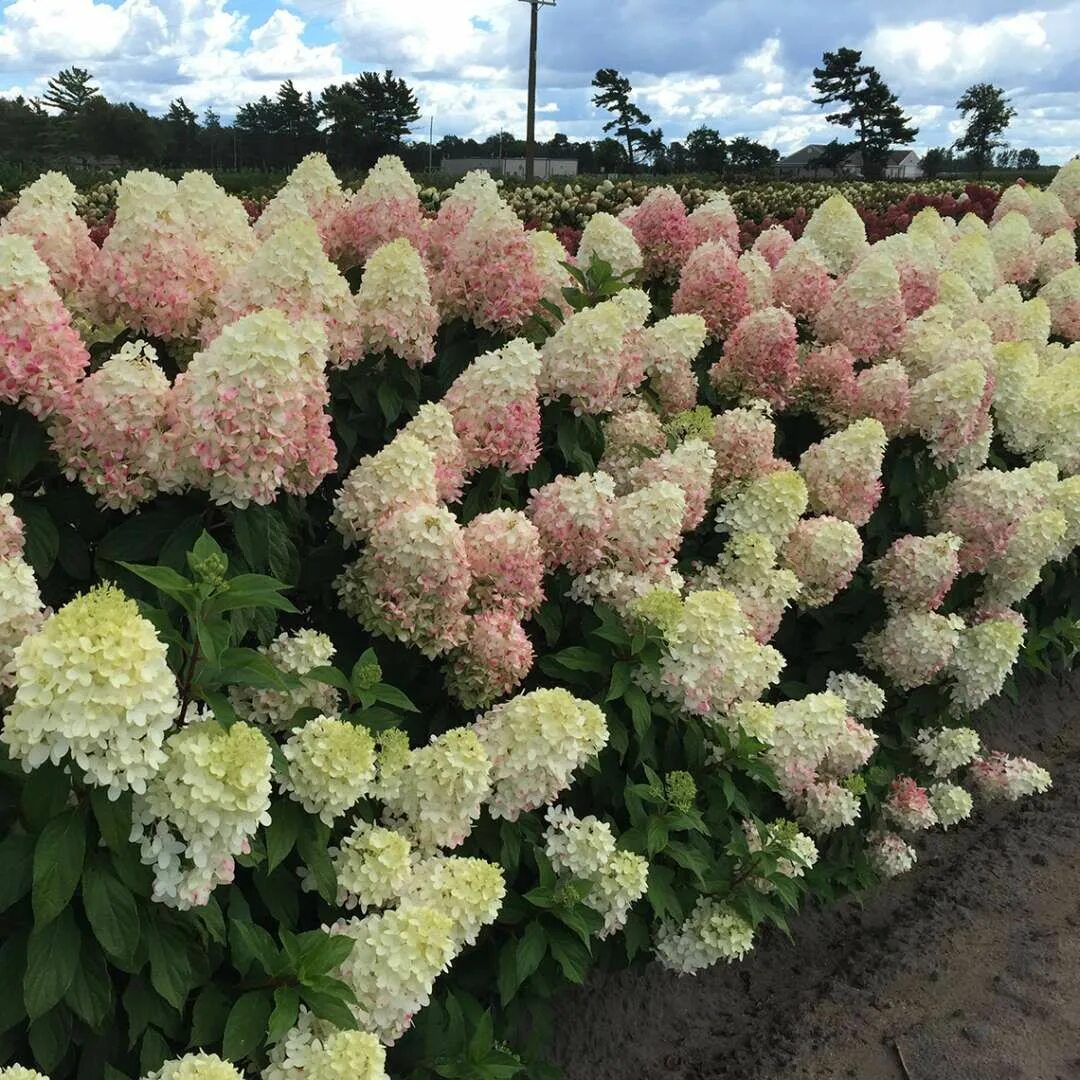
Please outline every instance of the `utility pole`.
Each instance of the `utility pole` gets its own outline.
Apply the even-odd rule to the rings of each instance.
[[[556,0],[520,0],[530,4],[531,9],[527,117],[525,175],[526,182],[533,180],[535,171],[535,117],[536,95],[536,62],[538,27],[538,11],[541,6],[555,6]]]
[[[430,175],[433,171],[433,115],[432,113],[429,118],[429,142],[428,165],[428,172]]]

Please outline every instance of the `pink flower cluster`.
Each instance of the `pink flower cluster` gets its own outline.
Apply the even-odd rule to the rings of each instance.
[[[710,379],[719,392],[742,400],[762,399],[777,407],[785,406],[799,376],[798,335],[795,318],[783,308],[770,307],[749,314],[738,323],[725,342],[723,355],[710,370]]]
[[[651,190],[639,206],[624,211],[619,218],[630,228],[642,251],[646,278],[676,280],[690,254],[701,241],[702,235],[699,226],[707,232],[703,218],[693,224],[689,219],[681,197],[671,187],[658,187]]]
[[[704,318],[711,340],[722,340],[751,310],[747,282],[739,267],[737,255],[727,243],[721,241],[701,244],[692,251],[681,270],[678,287],[672,299],[672,312],[679,314],[698,314]]]

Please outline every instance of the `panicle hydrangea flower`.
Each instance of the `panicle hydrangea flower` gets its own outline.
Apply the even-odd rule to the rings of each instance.
[[[156,475],[160,469],[170,382],[156,363],[157,351],[145,341],[128,342],[98,369],[76,385],[54,416],[50,431],[50,440],[68,480],[77,480],[106,507],[128,511],[157,494]]]
[[[485,170],[471,170],[459,181],[441,203],[436,220],[429,223],[427,256],[430,263],[437,269],[446,261],[450,250],[462,233],[477,209],[494,209],[504,204],[494,180]]]
[[[0,560],[10,559],[22,555],[24,546],[24,529],[23,524],[13,510],[13,495],[9,493],[0,494]]]
[[[1027,216],[1033,230],[1042,237],[1048,236],[1061,229],[1075,230],[1077,223],[1074,215],[1070,214],[1057,194],[1049,190],[1042,190],[1033,186],[1029,189],[1030,195],[1031,209]]]
[[[937,306],[949,311],[956,322],[960,323],[978,318],[981,305],[981,298],[967,281],[956,271],[949,269],[943,269],[939,277],[939,301]],[[996,277],[982,295],[987,295],[997,287]]]
[[[1040,238],[1032,229],[1026,217],[1015,211],[1010,211],[996,222],[988,233],[989,244],[1003,282],[1024,283],[1035,277],[1040,246]]]
[[[957,237],[973,234],[987,236],[989,231],[989,224],[980,216],[969,209],[957,223]]]
[[[402,771],[410,760],[411,754],[408,733],[394,727],[383,731],[376,738],[377,749],[376,770],[376,778],[373,788],[373,794],[380,799],[391,797],[398,789]]]
[[[587,269],[595,257],[610,264],[614,276],[620,277],[640,271],[644,261],[639,245],[633,233],[627,225],[610,214],[599,212],[590,216],[582,232],[576,257],[577,266]]]
[[[315,224],[319,237],[327,244],[335,231],[346,200],[340,182],[322,153],[314,152],[306,155],[290,174],[285,183],[265,207],[254,226],[255,232],[260,241],[268,238],[281,227],[299,220],[309,219]]]
[[[16,695],[6,715],[0,739],[28,772],[49,760],[58,764],[69,755],[90,783],[107,788],[113,800],[126,788],[141,793],[165,760],[162,742],[178,711],[177,685],[166,661],[167,647],[159,640],[152,624],[140,615],[136,604],[112,585],[103,585],[69,602],[15,648],[13,661]],[[19,588],[29,593],[25,580]]]
[[[410,752],[406,763],[397,773],[392,791],[383,790],[382,794],[388,813],[388,821],[398,827],[422,849],[458,847],[470,833],[482,806],[492,790],[493,759],[473,728],[459,727],[432,738],[428,745]]]
[[[725,341],[723,355],[709,370],[710,380],[720,393],[737,397],[743,402],[749,399],[764,399],[774,406],[781,407],[786,404],[797,381],[799,372],[797,329],[794,318],[782,308],[771,307],[750,313],[738,323]]]
[[[272,309],[255,312],[226,327],[204,351],[196,353],[185,371],[175,381],[168,411],[169,428],[165,441],[166,467],[158,482],[164,489],[187,485],[208,491],[214,503],[244,508],[250,503],[271,504],[281,490],[297,495],[309,495],[336,466],[336,453],[326,410],[330,397],[325,377],[326,339],[320,326],[311,320],[291,322],[281,312]]]
[[[649,862],[642,856],[628,850],[617,850],[607,863],[598,877],[594,879],[586,903],[604,917],[604,924],[597,934],[601,940],[622,929],[626,922],[630,907],[647,892]]]
[[[991,216],[991,226],[995,226],[1001,219],[1011,212],[1016,213],[1028,220],[1034,208],[1031,188],[1024,184],[1014,183],[1002,191]]]
[[[919,785],[913,778],[901,776],[891,781],[889,794],[883,805],[885,815],[896,827],[911,831],[916,831],[932,827],[937,821],[927,790]]]
[[[694,974],[723,960],[730,961],[740,959],[752,948],[754,932],[753,926],[728,904],[711,897],[699,896],[690,915],[680,926],[664,922],[657,932],[655,952],[661,965],[678,974]]]
[[[144,1080],[242,1080],[243,1075],[232,1063],[215,1055],[200,1051],[187,1054],[180,1058],[164,1062],[160,1068],[147,1074]]]
[[[100,250],[98,271],[99,301],[105,322],[120,321],[135,332],[166,339],[192,339],[215,301],[215,293],[223,272],[200,242],[180,200],[176,182],[151,171],[129,171],[120,182],[114,222]]]
[[[772,225],[757,236],[752,247],[753,251],[759,253],[766,261],[771,269],[775,270],[795,242],[791,233],[782,225]]]
[[[774,456],[776,429],[767,403],[758,401],[746,406],[722,412],[715,417],[710,442],[717,458],[714,476],[714,493],[716,497],[728,498],[746,483],[787,466]]]
[[[891,610],[913,610],[936,611],[960,572],[958,554],[964,542],[958,537],[948,532],[924,537],[906,535],[895,541],[883,556],[870,565],[872,581],[883,594]]]
[[[772,277],[774,303],[787,309],[793,316],[813,319],[819,313],[832,296],[835,286],[823,256],[812,239],[804,237],[792,245],[775,268]]]
[[[477,858],[438,855],[424,859],[417,864],[402,897],[402,906],[414,906],[438,911],[452,919],[451,935],[456,949],[474,944],[481,929],[495,921],[506,892],[502,869],[496,864]]]
[[[1037,257],[1037,279],[1042,284],[1049,282],[1052,278],[1074,266],[1077,260],[1077,250],[1074,230],[1062,228],[1042,240]]]
[[[593,568],[603,557],[615,504],[614,484],[609,476],[601,471],[572,477],[563,475],[532,493],[527,508],[527,514],[539,531],[548,570],[564,565],[579,575]]]
[[[385,1050],[377,1036],[369,1032],[337,1029],[327,1021],[318,1019],[301,1004],[297,1022],[270,1050],[268,1067],[261,1073],[262,1080],[389,1080],[385,1067]]]
[[[427,225],[419,199],[419,188],[400,159],[392,155],[384,155],[377,160],[358,191],[347,200],[337,215],[329,234],[324,234],[324,243],[330,243],[329,253],[344,267],[366,264],[372,253],[387,244],[403,239],[422,255],[427,247]]]
[[[858,372],[855,379],[854,396],[849,406],[849,416],[851,420],[870,418],[878,420],[890,438],[907,432],[910,407],[910,390],[908,376],[902,364],[897,359],[890,359]]]
[[[1038,296],[1026,302],[1015,284],[1007,284],[996,290],[981,304],[980,317],[989,327],[994,343],[1029,341],[1040,348],[1046,344],[1050,334],[1050,311],[1045,301]]]
[[[685,599],[678,619],[665,634],[665,650],[660,660],[658,691],[684,711],[721,722],[737,701],[756,699],[777,680],[784,665],[784,659],[778,651],[755,640],[748,617],[741,611],[734,593],[719,589],[693,592]]]
[[[42,603],[33,570],[18,552],[0,558],[0,692],[15,685],[15,649],[39,629],[42,619]],[[3,497],[0,497],[0,551],[3,547]]]
[[[755,251],[745,251],[738,258],[738,268],[746,281],[748,302],[751,312],[774,305],[773,272],[764,258]]]
[[[463,644],[451,654],[446,675],[446,687],[449,693],[467,708],[483,707],[513,691],[527,676],[534,662],[534,649],[517,616],[510,610],[497,608],[469,616]]]
[[[935,730],[925,728],[918,732],[913,748],[914,754],[933,771],[934,776],[941,779],[975,759],[980,752],[980,738],[976,731],[967,727],[948,727]]]
[[[1038,584],[1043,566],[1050,560],[1065,536],[1068,523],[1063,513],[1054,506],[1025,516],[1016,526],[1002,554],[991,559],[986,565],[982,602],[983,606],[1008,607],[1024,599]]]
[[[994,380],[979,359],[970,359],[920,379],[911,386],[909,423],[924,436],[935,459],[942,464],[954,461],[961,452],[975,443],[989,423],[989,409],[993,398]]]
[[[438,501],[437,471],[434,450],[416,435],[403,431],[376,454],[363,458],[347,476],[335,499],[331,520],[348,544],[362,542],[384,520],[402,510],[436,505]]]
[[[848,346],[854,355],[862,359],[873,359],[894,354],[903,342],[906,324],[906,313],[898,274],[887,252],[872,250],[842,279],[815,317],[814,326],[819,339],[825,343],[840,342]]]
[[[994,361],[995,383],[992,407],[995,427],[1008,447],[1015,452],[1030,454],[1037,449],[1040,439],[1041,417],[1035,416],[1034,393],[1040,371],[1040,358],[1035,346],[1029,341],[1010,341],[997,344],[994,348]]]
[[[608,550],[620,568],[641,572],[648,572],[671,567],[681,539],[683,524],[687,517],[687,498],[682,488],[669,480],[658,480],[614,500],[607,537]]]
[[[738,219],[727,195],[722,189],[710,192],[708,199],[687,216],[695,235],[696,246],[709,242],[724,241],[735,253],[740,250],[740,232]]]
[[[572,600],[585,605],[607,604],[622,615],[627,616],[639,598],[657,588],[669,589],[677,593],[682,591],[684,579],[670,563],[657,563],[644,569],[635,568],[623,560],[617,558],[573,579],[568,595]]]
[[[781,564],[795,574],[801,585],[797,601],[803,608],[813,608],[827,605],[849,584],[862,558],[862,542],[857,529],[851,523],[829,516],[799,520],[786,542],[781,553]]]
[[[755,824],[744,820],[742,824],[749,851],[754,854],[766,851],[776,859],[775,872],[789,878],[800,878],[817,862],[819,853],[815,842],[807,834],[800,832],[794,822],[778,819],[771,822]],[[754,878],[754,885],[759,891],[770,892],[774,889],[771,883],[765,878]]]
[[[330,685],[303,677],[316,668],[329,665],[335,651],[330,637],[310,629],[302,629],[291,633],[284,632],[268,645],[257,648],[280,671],[300,678],[300,685],[283,690],[233,686],[229,688],[230,703],[239,717],[278,731],[291,729],[296,712],[302,709],[315,709],[319,714],[336,715],[339,707],[338,691]]]
[[[452,415],[455,429],[464,451],[468,468],[473,471],[492,466],[505,469],[513,474],[528,471],[539,455],[540,413],[538,398],[538,380],[541,373],[541,357],[531,342],[517,338],[501,348],[478,356],[453,383],[441,402]]]
[[[336,922],[329,929],[332,934],[349,936],[355,943],[350,954],[334,974],[352,990],[356,1000],[350,1007],[361,1029],[371,1031],[385,1044],[392,1045],[409,1028],[413,1015],[428,1004],[435,979],[448,968],[456,953],[453,920],[446,914],[431,907],[407,905],[398,909]]]
[[[1058,198],[1066,211],[1073,219],[1080,221],[1080,159],[1074,157],[1060,167],[1048,186],[1047,190]]]
[[[699,314],[677,314],[661,320],[643,331],[639,342],[650,384],[658,399],[660,415],[665,418],[695,407],[697,400],[697,378],[693,368],[693,362],[704,345],[706,337],[706,322]]]
[[[946,260],[945,269],[951,271],[973,290],[976,296],[981,299],[993,292],[1003,281],[987,231],[972,231],[964,232],[962,228]]]
[[[801,360],[799,375],[792,401],[797,408],[811,412],[826,426],[832,428],[845,426],[850,419],[857,394],[854,357],[846,346],[837,343],[810,350]]]
[[[321,715],[294,729],[281,750],[288,764],[286,773],[280,779],[281,789],[309,813],[317,815],[329,826],[368,792],[375,773],[375,744],[367,730],[349,722]]]
[[[429,402],[421,405],[415,417],[402,428],[400,434],[415,437],[430,450],[434,458],[437,501],[451,503],[460,500],[465,480],[466,460],[465,453],[454,427],[454,418],[443,403]]]
[[[859,720],[873,719],[883,712],[886,702],[885,692],[874,682],[868,678],[853,672],[830,672],[826,684],[827,691],[841,698],[844,702],[850,715]]]
[[[434,339],[439,326],[439,313],[432,300],[427,274],[419,254],[406,238],[398,238],[376,249],[368,259],[354,304],[363,353],[391,352],[413,367],[423,366],[434,358]]]
[[[960,568],[964,573],[983,572],[991,560],[1000,558],[1006,550],[1019,522],[1044,505],[1057,481],[1057,467],[1048,462],[1040,462],[1026,468],[1007,470],[984,469],[957,477],[948,485],[937,499],[933,509],[938,529],[961,536],[964,544],[959,553]]]
[[[90,362],[90,357],[78,333],[72,325],[71,316],[50,280],[49,269],[36,253],[30,239],[17,234],[0,235],[0,404],[20,405],[36,417],[43,418],[63,403],[70,394]]]
[[[1024,621],[1014,612],[1015,618],[987,618],[962,631],[949,667],[951,678],[950,697],[954,711],[961,714],[973,711],[1000,692],[1008,675],[1014,666],[1024,639]]]
[[[833,740],[826,756],[820,767],[820,772],[824,777],[836,779],[848,776],[864,766],[872,756],[877,744],[877,737],[873,731],[848,715],[844,725]]]
[[[917,861],[916,850],[901,837],[894,833],[883,833],[872,838],[868,846],[867,852],[870,863],[878,873],[887,878],[896,877],[911,870]]]
[[[207,172],[193,170],[183,174],[177,185],[176,196],[193,235],[210,257],[210,270],[213,275],[212,293],[216,294],[217,290],[252,256],[259,244],[241,199],[224,191]]]
[[[864,741],[859,733],[853,731],[845,700],[834,692],[808,694],[801,699],[785,701],[771,707],[772,725],[767,739],[769,746],[767,756],[786,792],[795,796],[811,783],[832,752],[856,734],[859,743]]]
[[[1012,802],[1029,795],[1045,793],[1051,786],[1051,777],[1047,771],[1030,760],[995,751],[984,757],[976,758],[971,765],[971,773],[978,791],[989,799],[1003,798]]]
[[[938,783],[931,786],[929,790],[930,804],[938,822],[945,830],[969,817],[973,808],[972,796],[963,788],[957,785],[948,783]]]
[[[1075,265],[1051,278],[1041,289],[1039,295],[1049,305],[1051,316],[1051,324],[1053,332],[1071,342],[1080,341],[1080,266]]]
[[[629,407],[621,409],[610,416],[603,422],[604,452],[599,464],[599,469],[611,476],[619,493],[629,490],[631,474],[635,468],[651,457],[658,455],[667,448],[667,440],[659,415],[642,400],[636,400]]]
[[[357,562],[346,567],[335,583],[343,609],[373,633],[412,644],[431,659],[462,642],[466,626],[465,612],[471,580],[463,531],[454,517],[443,507],[422,505],[396,512],[377,524],[368,537],[368,544]]]
[[[153,899],[182,910],[206,904],[215,886],[233,882],[236,855],[247,853],[259,826],[269,826],[272,761],[270,742],[255,728],[239,721],[226,730],[208,713],[170,735],[165,743],[166,759],[160,771],[147,782],[145,794],[134,797],[132,841],[139,843],[141,860],[154,870]]]
[[[545,292],[545,283],[538,271],[533,246],[519,218],[509,207],[500,202],[476,207],[459,235],[450,244],[433,279],[434,291],[439,308],[445,318],[463,317],[482,329],[514,331],[536,311]]]
[[[817,513],[828,513],[861,527],[867,523],[881,496],[882,487],[880,476],[887,436],[881,423],[874,419],[863,419],[809,447],[800,458],[799,472],[805,483],[811,510]]]
[[[866,661],[883,672],[900,688],[907,690],[930,683],[947,667],[959,642],[964,622],[957,616],[921,611],[902,611],[891,614],[881,630],[866,636],[860,648]]]
[[[915,214],[907,230],[907,234],[914,239],[930,242],[940,258],[944,258],[950,250],[955,239],[956,223],[952,218],[943,218],[934,206],[924,208]]]
[[[758,642],[764,644],[774,636],[779,627],[784,612],[800,591],[801,583],[789,569],[776,567],[776,551],[768,539],[754,532],[734,535],[714,566],[705,568],[688,583],[691,591],[725,589],[735,596],[739,606],[749,621],[752,634]]]
[[[704,319],[710,340],[721,340],[751,311],[747,283],[739,266],[737,254],[723,241],[700,244],[689,256],[679,275],[679,283],[672,300],[672,311],[678,314],[696,314]]]
[[[362,913],[373,907],[383,907],[400,900],[413,874],[412,848],[407,837],[395,830],[358,820],[348,834],[343,837],[338,848],[330,849],[338,886],[338,903],[350,911],[358,906]]]
[[[808,488],[800,474],[790,469],[779,469],[752,479],[728,502],[719,508],[716,518],[717,529],[725,529],[734,536],[747,533],[760,533],[777,549],[781,549],[808,505]]]
[[[673,450],[666,450],[656,457],[645,460],[632,471],[629,483],[637,490],[662,481],[668,481],[676,485],[684,494],[685,510],[681,528],[683,532],[690,532],[704,519],[712,488],[712,480],[717,457],[709,444],[700,439],[692,438],[683,442]],[[620,504],[616,505],[615,518],[616,526],[620,518]]]
[[[358,361],[363,351],[356,301],[346,281],[324,253],[312,220],[300,218],[267,235],[251,258],[223,286],[217,295],[214,315],[200,326],[200,336],[204,345],[210,345],[232,323],[260,309],[276,309],[291,321],[312,320],[320,324],[325,333],[331,363],[340,368]]]
[[[22,189],[17,200],[0,223],[0,236],[22,235],[31,241],[38,255],[48,268],[54,286],[71,313],[85,318],[94,314],[98,249],[91,239],[87,226],[75,211],[76,188],[61,172],[48,171]]]
[[[0,1077],[3,1080],[50,1080],[47,1076],[35,1070],[16,1064],[0,1068]]]
[[[571,783],[572,774],[606,745],[609,735],[603,711],[595,704],[575,697],[562,688],[553,688],[527,693],[495,706],[476,720],[473,727],[492,764],[492,791],[488,803],[492,816],[515,822],[519,815],[552,801]]]
[[[967,342],[958,340],[957,328],[959,321],[950,308],[942,304],[937,304],[909,322],[904,342],[898,353],[898,358],[913,381],[947,368],[953,364],[971,358],[971,350]],[[982,330],[987,336],[987,348],[989,353],[989,336],[985,325]]]
[[[699,228],[689,220],[681,197],[669,186],[653,187],[639,206],[624,211],[620,218],[631,230],[643,254],[644,275],[646,279],[676,280],[688,258],[699,242]]]
[[[633,295],[639,290],[625,290],[615,298],[575,313],[546,340],[541,350],[542,366],[539,382],[540,392],[548,402],[566,396],[576,414],[612,411],[623,388],[623,367],[624,339],[633,331],[641,330],[650,310],[647,298],[640,304]]]
[[[571,309],[563,294],[562,290],[575,284],[565,264],[570,261],[570,256],[557,236],[551,232],[539,229],[527,230],[527,236],[532,249],[533,262],[542,284],[541,299],[559,308],[565,316]]]
[[[803,236],[814,242],[824,258],[830,273],[837,276],[847,273],[868,249],[864,223],[853,206],[840,194],[834,194],[818,207],[811,216],[803,232]]]
[[[1051,556],[1051,561],[1064,561],[1080,543],[1080,475],[1075,475],[1062,480],[1054,486],[1050,494],[1053,504],[1064,515],[1066,522],[1066,531],[1060,543]]]
[[[507,509],[498,509],[478,516],[465,527],[464,539],[472,581],[470,596],[474,604],[481,609],[495,608],[506,610],[518,619],[528,618],[544,600],[543,583],[544,565],[540,534],[535,526],[523,513]]]
[[[853,824],[861,814],[859,797],[837,780],[826,780],[807,784],[793,799],[792,804],[800,819],[813,834],[822,835]]]
[[[878,241],[873,250],[886,252],[898,273],[905,311],[908,318],[916,317],[937,302],[939,285],[939,256],[933,242],[917,235],[913,237],[905,233],[897,233]]]

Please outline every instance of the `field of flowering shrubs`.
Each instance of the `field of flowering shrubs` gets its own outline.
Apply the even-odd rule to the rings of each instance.
[[[547,1001],[590,971],[656,961],[682,974],[741,957],[801,904],[858,891],[912,867],[921,830],[955,827],[988,800],[1038,795],[1052,783],[1043,767],[983,745],[974,713],[1012,682],[1018,659],[1039,670],[1070,662],[1079,644],[1076,546],[1080,543],[1080,160],[1062,169],[1048,191],[1016,185],[982,209],[924,207],[875,244],[851,203],[835,191],[796,228],[762,227],[749,247],[728,197],[715,192],[690,213],[679,192],[658,187],[618,217],[596,210],[568,253],[554,233],[528,228],[486,174],[469,174],[428,214],[401,163],[384,158],[354,195],[313,155],[255,219],[206,175],[127,174],[98,247],[65,177],[50,173],[27,188],[0,225],[0,921],[0,1077],[180,1080],[377,1080],[382,1077],[549,1078]]]

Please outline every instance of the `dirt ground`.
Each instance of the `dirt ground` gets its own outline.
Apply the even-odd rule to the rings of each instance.
[[[765,938],[747,960],[691,978],[677,978],[655,967],[641,975],[621,973],[568,995],[562,1005],[555,1056],[571,1080],[826,1080],[1080,1080],[1080,677],[1045,681],[1025,693],[1018,708],[1003,703],[985,711],[978,725],[991,746],[1028,755],[1051,768],[1055,784],[1049,795],[993,809],[963,826],[924,840],[917,869],[869,897],[861,908],[853,902],[802,914],[793,925],[794,945],[777,933]]]

